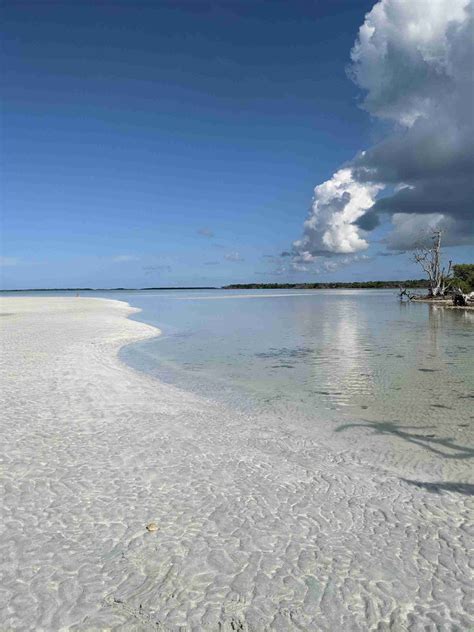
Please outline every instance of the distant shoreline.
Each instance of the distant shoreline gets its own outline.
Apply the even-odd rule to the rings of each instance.
[[[383,281],[345,282],[309,283],[264,283],[234,284],[218,287],[214,286],[178,287],[155,287],[133,288],[120,287],[108,288],[73,287],[69,288],[35,288],[13,289],[1,289],[0,293],[17,292],[95,292],[122,291],[175,291],[206,290],[231,290],[254,289],[269,289],[273,290],[278,289],[399,289],[400,286],[407,287],[411,289],[426,289],[428,286],[427,281],[423,279],[409,279],[411,280]]]
[[[233,284],[221,287],[224,289],[323,289],[399,289],[401,286],[413,289],[424,289],[428,288],[428,282],[424,279],[409,279],[411,280],[381,281],[367,281],[345,282],[325,282],[303,283],[284,283],[280,284],[276,283],[237,284]]]

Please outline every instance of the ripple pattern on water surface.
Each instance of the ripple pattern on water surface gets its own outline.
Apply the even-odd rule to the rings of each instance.
[[[127,349],[123,357],[134,366],[152,372],[159,377],[247,412],[255,411],[288,419],[288,423],[314,424],[320,440],[335,441],[335,430],[342,423],[355,423],[350,432],[340,433],[336,439],[367,458],[371,457],[401,473],[419,475],[434,471],[460,478],[466,472],[455,458],[448,464],[435,459],[435,450],[421,450],[423,442],[408,441],[399,433],[373,433],[366,424],[390,423],[396,426],[430,427],[440,441],[450,441],[469,447],[474,445],[474,417],[470,403],[474,390],[474,321],[467,315],[426,305],[399,305],[392,292],[316,292],[278,298],[255,296],[252,301],[206,301],[204,296],[198,301],[162,302],[155,308],[161,319],[172,321],[176,330],[188,332],[186,339],[172,336],[164,340]]]

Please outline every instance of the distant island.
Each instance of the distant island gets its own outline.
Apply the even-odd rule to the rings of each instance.
[[[260,283],[238,284],[232,284],[222,287],[222,289],[388,289],[392,288],[397,289],[401,287],[416,288],[428,288],[428,281],[425,279],[414,279],[401,281],[372,281],[340,282],[329,282],[325,283],[321,282],[313,283]]]

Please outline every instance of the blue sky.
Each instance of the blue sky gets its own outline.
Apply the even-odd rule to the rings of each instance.
[[[420,276],[406,255],[380,256],[387,227],[383,225],[371,233],[369,249],[352,257],[328,257],[317,269],[289,270],[279,255],[300,238],[315,186],[329,178],[343,164],[384,134],[384,126],[359,107],[360,89],[346,77],[346,69],[357,32],[373,3],[360,0],[200,2],[10,2],[3,10],[5,76],[3,103],[2,283],[4,288],[94,286],[218,285],[237,282],[385,279]],[[472,260],[472,248],[460,245],[451,251],[457,261]]]

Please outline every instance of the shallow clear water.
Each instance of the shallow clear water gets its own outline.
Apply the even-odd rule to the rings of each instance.
[[[135,368],[152,374],[161,379],[249,413],[276,416],[293,428],[299,428],[352,451],[374,464],[376,460],[399,470],[424,469],[445,476],[465,476],[470,459],[474,456],[472,428],[474,417],[474,312],[451,310],[428,305],[400,303],[393,290],[319,290],[315,291],[209,291],[173,292],[110,292],[103,296],[125,300],[143,310],[133,318],[159,326],[163,336],[127,346],[120,351],[122,359]]]
[[[342,290],[305,292],[231,292],[227,291],[154,294],[139,294],[127,297],[131,304],[144,309],[136,318],[158,325],[164,333],[160,338],[125,347],[121,353],[123,359],[135,368],[149,372],[163,380],[225,402],[247,412],[275,415],[289,423],[310,426],[326,441],[336,437],[363,456],[375,450],[388,465],[414,460],[428,469],[434,467],[431,457],[440,457],[443,472],[461,471],[474,454],[472,439],[474,411],[474,313],[465,311],[445,309],[425,304],[400,304],[394,291]]]
[[[346,291],[287,292],[229,292],[162,294],[139,294],[127,297],[130,303],[144,310],[135,318],[160,326],[164,334],[159,338],[126,347],[121,355],[129,364],[152,373],[163,379],[214,397],[223,398],[241,407],[249,406],[272,412],[289,404],[320,419],[323,411],[349,412],[381,417],[385,421],[390,417],[443,421],[456,410],[460,417],[470,414],[474,400],[474,313],[457,310],[447,310],[423,304],[399,304],[393,291]]]

